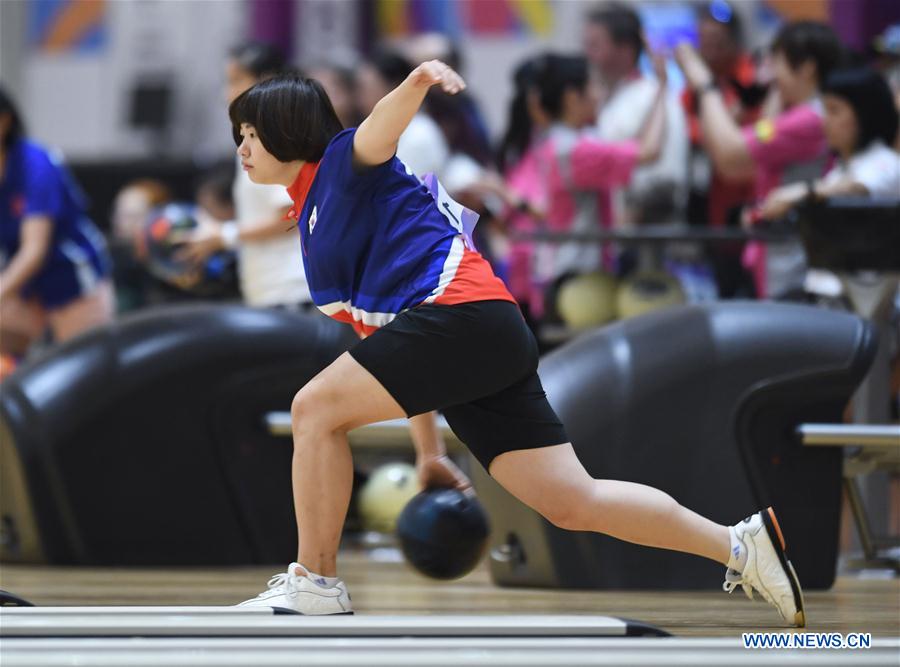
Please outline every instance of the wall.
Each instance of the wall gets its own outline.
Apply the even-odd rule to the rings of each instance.
[[[228,47],[246,34],[246,4],[240,0],[182,0],[175,2],[156,0],[123,0],[106,2],[106,42],[101,48],[84,53],[72,51],[48,52],[32,45],[20,45],[21,59],[10,76],[32,135],[44,143],[59,147],[71,161],[154,155],[205,158],[213,154],[220,155],[231,142],[224,101],[222,64]],[[130,128],[128,121],[133,86],[146,78],[168,80],[173,87],[171,131],[160,137],[151,130]],[[4,0],[3,32],[27,33],[28,11],[7,12]],[[7,48],[2,51],[6,60]]]
[[[0,0],[0,75],[17,97],[35,138],[62,149],[71,160],[84,161],[157,155],[204,161],[231,151],[231,142],[222,92],[224,57],[230,46],[259,32],[259,16],[273,0],[106,0],[106,44],[88,53],[48,53],[25,43],[29,3],[18,0]],[[541,38],[529,33],[507,36],[463,36],[461,43],[466,62],[464,74],[483,108],[493,136],[502,133],[511,88],[510,73],[521,60],[546,48],[572,52],[580,48],[583,15],[593,3],[577,0],[550,0],[554,23],[549,34]],[[374,6],[360,0],[299,0],[285,11],[292,23],[293,55],[296,61],[312,61],[322,55],[359,51],[369,37],[363,34],[366,21]],[[170,80],[173,87],[173,126],[164,136],[128,126],[130,93],[137,80],[148,77]],[[754,45],[771,34],[756,23],[761,3],[751,0],[734,4],[742,14]],[[664,7],[657,1],[639,3],[643,8]]]

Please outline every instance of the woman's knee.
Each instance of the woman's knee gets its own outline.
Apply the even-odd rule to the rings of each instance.
[[[334,431],[339,430],[339,426],[328,406],[333,402],[328,400],[328,390],[319,383],[313,381],[306,385],[296,393],[292,401],[291,407],[292,427],[294,432],[301,431]]]
[[[571,485],[561,485],[553,493],[542,493],[537,502],[529,503],[532,509],[539,513],[543,518],[558,528],[571,531],[594,530],[595,518],[597,508],[593,498],[593,489]]]

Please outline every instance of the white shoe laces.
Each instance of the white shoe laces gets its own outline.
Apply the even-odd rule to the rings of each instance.
[[[724,591],[730,594],[740,585],[749,599],[754,600],[753,590],[752,586],[747,582],[745,582],[741,573],[729,568],[726,571],[726,579],[722,587]]]
[[[786,618],[781,607],[769,593],[763,589],[754,589],[750,583],[744,580],[742,573],[736,571],[732,569],[726,569],[726,579],[723,585],[723,590],[730,594],[740,585],[750,601],[754,600],[754,591],[758,592],[766,601],[776,607],[783,618]]]
[[[290,590],[295,588],[296,575],[289,575],[286,573],[279,573],[274,575],[273,575],[267,583],[268,590],[269,589],[284,587]]]
[[[257,596],[257,598],[269,597],[275,593],[292,594],[297,588],[297,580],[300,578],[292,572],[282,572],[272,576],[267,583],[267,590]]]

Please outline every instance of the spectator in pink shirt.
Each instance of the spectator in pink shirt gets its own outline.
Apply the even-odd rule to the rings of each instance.
[[[533,91],[539,66],[545,56],[538,56],[527,60],[518,66],[514,74],[514,96],[510,103],[506,129],[498,151],[497,160],[503,180],[500,185],[506,206],[502,216],[506,229],[513,234],[534,231],[545,214],[546,202],[542,173],[537,161],[535,148],[543,141],[550,124],[550,118],[540,105]],[[535,303],[539,308],[543,301],[532,280],[534,241],[515,239],[509,245],[506,261],[506,278],[508,287],[522,308],[527,320],[531,320]]]
[[[551,232],[585,232],[600,227],[612,227],[610,190],[628,185],[637,165],[653,162],[659,158],[665,137],[666,78],[663,60],[656,59],[657,76],[661,84],[646,122],[637,139],[613,142],[599,140],[588,128],[593,125],[597,103],[591,92],[587,60],[579,56],[547,55],[539,67],[535,90],[540,106],[551,121],[544,140],[534,148],[536,163],[540,169],[544,188],[545,226]],[[541,286],[550,286],[568,274],[589,272],[602,268],[615,269],[611,248],[573,241],[559,244],[542,243],[536,248],[535,281]]]
[[[741,129],[729,112],[710,70],[693,47],[684,43],[678,47],[677,57],[688,81],[700,101],[700,116],[705,147],[718,171],[732,181],[754,181],[756,199],[759,203],[776,187],[821,176],[828,165],[828,153],[823,124],[823,107],[819,96],[822,82],[839,63],[843,52],[840,42],[829,26],[815,22],[804,21],[787,25],[777,35],[771,49],[775,91],[784,110],[773,118],[765,118]],[[774,244],[749,244],[744,256],[744,265],[753,271],[758,297],[784,297],[802,288],[805,271],[805,260],[801,246],[796,241]]]
[[[853,196],[900,200],[900,153],[893,149],[900,121],[890,88],[882,76],[873,69],[867,67],[834,71],[824,83],[825,131],[829,146],[837,156],[837,161],[824,178],[780,187],[770,192],[760,209],[760,214],[764,219],[775,220],[783,217],[794,207],[811,198],[820,199],[841,196]]]
[[[466,193],[495,216],[504,234],[517,235],[534,231],[545,214],[546,205],[542,172],[537,163],[534,148],[542,142],[550,123],[549,117],[541,108],[534,90],[537,70],[544,56],[536,56],[525,60],[516,67],[513,76],[514,92],[508,108],[506,129],[496,153],[496,163],[500,172],[486,171],[479,180],[466,188]],[[518,302],[527,321],[533,326],[531,304],[543,302],[536,294],[531,278],[533,262],[534,241],[528,239],[515,238],[495,248],[498,273]]]
[[[610,190],[618,186],[627,185],[636,166],[658,160],[665,137],[665,75],[663,61],[656,61],[657,74],[662,85],[639,139],[616,142],[601,141],[592,133],[596,104],[589,82],[588,63],[584,57],[546,54],[529,66],[532,70],[524,79],[534,79],[523,101],[530,124],[525,131],[520,127],[506,138],[519,137],[503,145],[505,183],[501,186],[486,180],[481,187],[502,196],[507,206],[504,217],[509,228],[516,232],[540,229],[557,232],[582,232],[611,225]],[[537,320],[544,315],[544,292],[566,275],[613,267],[611,252],[601,254],[600,245],[573,241],[562,243],[515,242],[510,250],[508,274],[512,292]]]
[[[665,74],[663,61],[656,61],[657,73],[662,84],[639,139],[611,142],[599,140],[592,132],[596,103],[589,82],[588,64],[584,57],[547,54],[533,62],[533,83],[524,101],[531,124],[528,131],[517,130],[512,136],[528,137],[505,143],[505,184],[484,181],[481,188],[502,196],[507,207],[504,217],[509,228],[516,232],[540,229],[557,232],[582,232],[611,225],[610,189],[628,184],[636,166],[658,160],[665,137]],[[526,303],[533,318],[540,318],[544,311],[543,297],[546,289],[569,274],[594,271],[601,267],[614,268],[610,252],[601,254],[600,245],[573,241],[562,243],[515,242],[510,252],[508,273],[513,293],[521,303]]]

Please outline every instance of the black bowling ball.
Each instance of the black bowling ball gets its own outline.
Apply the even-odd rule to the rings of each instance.
[[[474,569],[486,550],[490,528],[487,515],[480,503],[474,496],[468,496],[455,489],[439,488],[422,491],[411,499],[400,514],[397,523],[397,533],[403,553],[408,563],[423,575],[437,579],[454,579],[464,576]]]

